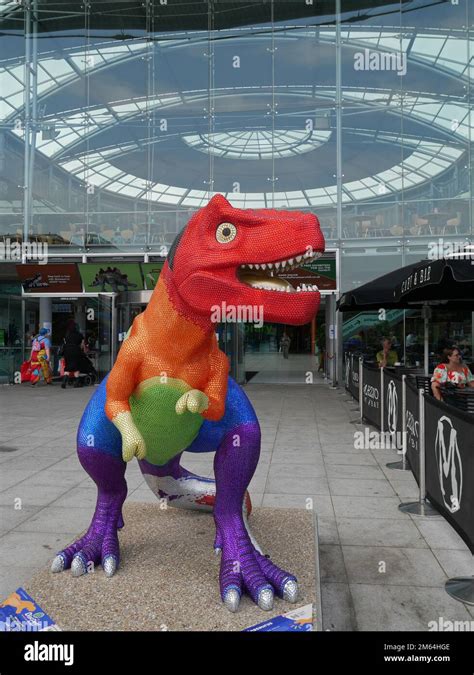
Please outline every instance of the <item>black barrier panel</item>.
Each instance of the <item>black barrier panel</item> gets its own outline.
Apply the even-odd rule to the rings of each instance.
[[[352,365],[352,355],[348,353],[345,353],[344,358],[344,369],[345,367],[344,373],[345,389],[350,393],[350,385]]]
[[[380,369],[363,365],[363,390],[362,413],[364,418],[378,428],[380,428],[381,403],[380,380]]]
[[[356,355],[347,353],[345,363],[345,389],[358,401],[359,399],[359,357]]]
[[[384,431],[389,433],[391,437],[392,446],[402,450],[403,444],[402,430],[403,421],[402,417],[403,413],[402,408],[402,392],[403,386],[402,377],[395,372],[385,369],[384,370]]]
[[[352,364],[350,380],[350,392],[353,397],[359,402],[359,357],[352,354]]]
[[[425,398],[425,426],[426,488],[428,498],[444,517],[456,530],[464,540],[474,554],[474,450],[472,438],[474,430],[474,421],[471,415],[430,397]]]
[[[418,484],[419,482],[419,452],[420,432],[419,409],[419,394],[415,384],[410,381],[410,378],[406,378],[406,419],[407,441],[407,451],[406,455],[409,465]]]

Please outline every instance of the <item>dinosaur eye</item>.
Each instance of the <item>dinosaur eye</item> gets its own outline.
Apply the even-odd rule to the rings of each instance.
[[[236,237],[237,231],[236,227],[233,224],[225,222],[226,223],[221,223],[218,227],[216,231],[216,238],[219,243],[229,243]]]

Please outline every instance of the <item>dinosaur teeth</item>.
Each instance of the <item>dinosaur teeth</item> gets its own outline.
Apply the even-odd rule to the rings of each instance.
[[[296,289],[297,292],[314,292],[319,290],[317,285],[311,285],[301,284],[303,285],[299,285]]]
[[[307,263],[322,256],[322,252],[315,252],[311,250],[308,250],[304,253],[287,259],[274,262],[258,263],[248,263],[240,265],[241,269],[269,270],[283,271],[284,270],[288,271],[296,268],[302,262]]]

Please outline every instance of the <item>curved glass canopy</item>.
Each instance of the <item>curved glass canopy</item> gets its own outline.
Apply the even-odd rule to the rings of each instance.
[[[123,169],[114,160],[154,144],[158,149],[165,138],[161,135],[144,137],[139,127],[145,116],[183,110],[190,104],[206,104],[208,90],[174,90],[153,96],[114,101],[44,114],[40,124],[51,132],[37,135],[36,149],[74,177],[116,194],[176,206],[200,206],[210,193],[193,185],[175,185],[141,177]],[[396,91],[373,86],[351,86],[344,84],[340,94],[346,105],[356,111],[384,110],[393,117],[401,116],[428,129],[425,136],[379,130],[370,131],[344,117],[342,130],[359,139],[369,138],[382,145],[403,146],[400,162],[354,180],[342,181],[342,200],[346,202],[365,201],[427,183],[456,164],[466,150],[472,134],[473,114],[466,98],[427,91]],[[470,81],[472,72],[469,55],[474,46],[463,32],[450,29],[404,27],[403,32],[378,26],[352,26],[342,28],[340,37],[344,49],[401,54],[411,63],[462,81]],[[179,150],[210,154],[221,159],[257,161],[289,158],[313,152],[316,162],[321,148],[333,141],[333,128],[308,130],[286,127],[282,122],[274,128],[228,128],[221,131],[192,133],[188,131],[169,133]],[[38,101],[47,101],[62,89],[104,69],[118,68],[142,56],[150,48],[165,53],[207,41],[207,33],[198,31],[179,34],[179,39],[155,39],[152,45],[145,39],[95,42],[87,48],[70,47],[40,52],[38,59]],[[233,203],[252,206],[333,206],[336,200],[336,185],[319,185],[309,182],[299,190],[262,191],[231,193]],[[24,65],[14,57],[3,59],[0,69],[1,92],[0,117],[7,126],[20,115],[24,104]],[[319,85],[273,83],[258,87],[260,94],[299,98],[311,109],[323,102],[330,111],[336,99],[336,88]],[[242,100],[255,94],[255,86],[234,85],[214,88],[213,98],[226,97],[231,109],[233,97]],[[245,45],[247,27],[219,31],[220,38],[231,37]],[[318,41],[334,46],[336,28],[325,27],[318,30]],[[279,25],[277,41],[294,40],[293,27]],[[106,133],[115,127],[120,128],[120,140],[112,143]],[[24,130],[19,126],[11,130],[18,138],[24,138]],[[297,37],[314,36],[314,32],[300,29]],[[138,130],[130,133],[134,120]],[[282,180],[278,187],[285,188]]]

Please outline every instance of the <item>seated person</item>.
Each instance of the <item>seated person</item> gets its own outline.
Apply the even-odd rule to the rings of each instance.
[[[437,400],[442,401],[441,384],[451,384],[461,388],[467,387],[474,387],[474,377],[468,367],[463,364],[460,350],[456,347],[444,349],[443,356],[443,361],[435,369],[431,381],[431,386],[433,394]]]
[[[379,367],[381,368],[389,366],[393,366],[399,361],[397,352],[392,349],[392,344],[391,339],[385,338],[382,343],[382,350],[376,353],[376,359]]]

